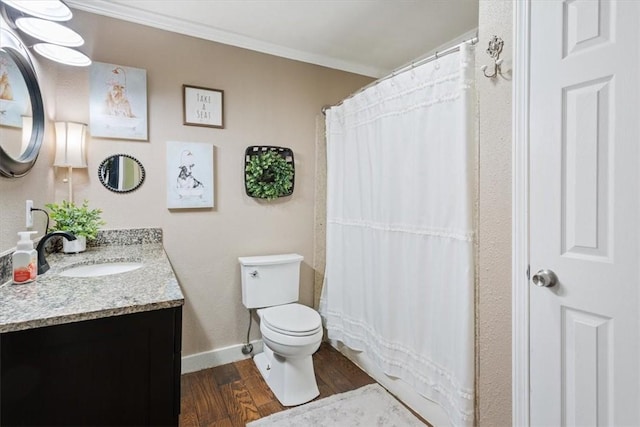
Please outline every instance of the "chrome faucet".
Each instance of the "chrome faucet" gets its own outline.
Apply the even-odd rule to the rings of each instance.
[[[40,240],[37,246],[38,260],[38,274],[42,274],[49,270],[50,267],[45,257],[45,245],[48,240],[53,237],[60,236],[65,238],[70,241],[76,240],[76,236],[67,232],[63,231],[54,231],[43,236]]]

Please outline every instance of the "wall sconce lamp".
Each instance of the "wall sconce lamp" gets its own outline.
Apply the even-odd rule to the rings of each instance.
[[[0,0],[2,6],[2,15],[12,28],[17,29],[34,39],[42,41],[42,43],[36,43],[31,46],[37,53],[51,60],[68,65],[77,66],[87,66],[91,64],[91,60],[84,54],[72,48],[84,45],[84,39],[73,30],[59,23],[70,20],[73,15],[70,9],[61,0]]]
[[[54,162],[54,166],[68,168],[68,172],[67,179],[63,181],[68,183],[68,188],[69,192],[68,201],[73,203],[73,186],[72,182],[73,174],[73,168],[87,168],[85,146],[86,124],[70,122],[55,122],[56,138],[56,153]]]

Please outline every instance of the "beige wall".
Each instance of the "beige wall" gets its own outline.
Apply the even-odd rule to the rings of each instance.
[[[353,91],[369,82],[369,78],[210,42],[82,12],[76,12],[71,25],[87,38],[89,54],[93,60],[146,69],[148,85],[149,142],[138,142],[92,138],[88,147],[89,169],[74,172],[75,200],[89,199],[92,207],[103,208],[107,228],[160,227],[164,230],[165,247],[186,297],[183,325],[183,356],[244,342],[249,317],[242,303],[237,256],[289,252],[298,252],[305,257],[301,277],[301,302],[311,305],[313,301],[313,242],[316,117],[323,105],[337,102]],[[215,147],[215,209],[167,211],[165,199],[165,145],[170,140],[210,143]],[[66,198],[65,171],[52,172],[52,137],[45,149],[34,170],[24,178],[15,180],[0,179],[1,202],[0,207],[0,252],[15,246],[15,232],[24,226],[24,198],[33,198],[37,205]],[[243,153],[247,146],[257,144],[280,145],[293,148],[296,162],[295,192],[289,199],[269,203],[260,202],[244,195],[243,172]],[[46,101],[55,111],[55,120],[89,121],[88,98],[89,91],[88,70],[55,65],[42,76],[57,82]],[[182,125],[182,83],[225,90],[225,130]],[[102,188],[96,173],[98,164],[106,157],[117,152],[131,154],[144,164],[147,174],[144,186],[130,194],[119,195]],[[256,338],[260,335],[255,327],[252,336]]]
[[[511,425],[511,94],[512,90],[511,73],[513,40],[512,35],[512,0],[481,0],[479,6],[479,44],[476,51],[477,83],[479,102],[479,235],[477,305],[477,403],[478,425],[489,427]],[[504,76],[496,79],[486,79],[478,68],[484,64],[490,64],[490,58],[485,52],[489,39],[496,34],[504,40],[503,63]]]

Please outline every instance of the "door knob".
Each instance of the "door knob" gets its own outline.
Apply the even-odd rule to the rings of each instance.
[[[556,285],[558,281],[556,274],[551,270],[540,270],[532,277],[533,284],[540,287],[552,287]]]

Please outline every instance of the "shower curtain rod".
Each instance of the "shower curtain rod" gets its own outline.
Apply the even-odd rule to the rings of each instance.
[[[348,96],[337,104],[333,105],[323,106],[321,110],[322,114],[326,116],[326,110],[341,105],[344,101],[353,97],[369,88],[374,86],[388,79],[417,67],[447,55],[451,53],[459,51],[461,44],[469,42],[475,45],[478,41],[478,36],[463,41],[454,46],[448,48],[441,51],[437,51],[432,55],[415,61],[394,70],[389,74],[374,81],[356,91]]]

